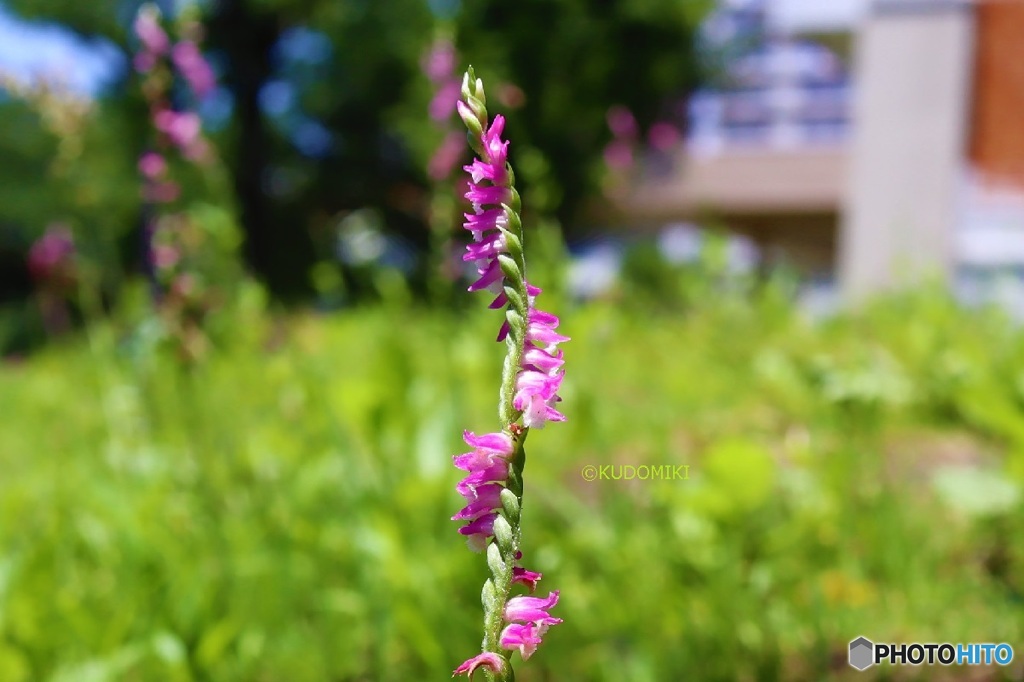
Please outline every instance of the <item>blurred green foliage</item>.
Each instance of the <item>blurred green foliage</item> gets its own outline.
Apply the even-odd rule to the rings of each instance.
[[[844,656],[848,641],[862,634],[877,641],[1020,641],[1023,634],[1024,343],[1020,331],[993,311],[964,312],[934,292],[884,301],[864,311],[811,323],[789,306],[786,288],[770,284],[749,295],[723,293],[694,300],[685,310],[609,301],[575,305],[546,289],[544,307],[561,313],[566,334],[565,422],[530,437],[524,528],[526,563],[544,573],[541,590],[561,589],[557,615],[565,619],[516,677],[529,680],[853,679]],[[0,677],[4,682],[134,680],[442,680],[479,645],[484,560],[468,551],[449,518],[460,506],[450,456],[462,451],[461,430],[493,430],[501,346],[492,342],[500,316],[478,308],[459,314],[423,310],[394,295],[382,304],[328,317],[267,318],[258,306],[240,311],[233,330],[203,362],[187,368],[110,322],[95,323],[84,338],[51,346],[28,360],[0,365],[0,648]],[[586,481],[580,472],[586,464],[689,464],[689,481]],[[857,679],[894,679],[891,671],[874,669]],[[936,680],[926,667],[898,674]],[[968,678],[968,671],[949,668],[944,679]]]
[[[592,228],[583,217],[588,204],[599,199],[603,169],[602,150],[611,137],[605,118],[609,108],[620,104],[634,110],[642,132],[658,119],[681,123],[680,99],[698,83],[693,33],[710,0],[579,0],[503,2],[322,0],[225,0],[201,4],[208,37],[204,45],[223,87],[218,106],[226,117],[211,134],[231,172],[225,191],[206,199],[238,206],[248,264],[278,298],[310,297],[313,264],[334,258],[337,222],[349,212],[370,208],[382,214],[387,231],[420,250],[427,250],[431,187],[425,169],[443,134],[426,114],[433,90],[420,64],[431,43],[442,36],[455,41],[458,73],[472,63],[488,83],[496,113],[510,114],[511,156],[528,211],[557,217],[565,230]],[[124,56],[120,72],[80,134],[87,139],[75,161],[79,192],[57,182],[41,182],[54,142],[18,104],[0,99],[6,129],[0,133],[0,187],[18,195],[0,205],[0,255],[20,253],[55,219],[71,223],[80,242],[102,235],[106,244],[107,269],[135,269],[139,206],[134,167],[146,139],[146,114],[129,61],[136,44],[129,27],[140,1],[9,0],[10,7],[26,20],[58,22],[90,40],[105,40]],[[329,142],[319,154],[304,151],[296,136],[301,127],[315,124]],[[285,111],[268,112],[262,103],[268,84],[286,88]],[[0,280],[0,299],[9,290],[23,296],[26,284]],[[174,2],[156,2],[170,15]]]

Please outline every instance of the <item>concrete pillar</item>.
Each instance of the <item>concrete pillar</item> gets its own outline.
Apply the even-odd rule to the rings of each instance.
[[[855,51],[853,131],[847,189],[842,214],[839,261],[841,289],[847,300],[883,289],[916,282],[927,276],[948,277],[952,272],[961,183],[964,174],[970,107],[970,84],[973,50],[973,9],[967,0],[887,0],[876,2],[858,34]]]

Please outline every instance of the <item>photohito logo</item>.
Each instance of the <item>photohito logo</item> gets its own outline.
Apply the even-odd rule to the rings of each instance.
[[[858,670],[862,671],[875,664],[886,662],[895,665],[919,665],[923,664],[960,665],[990,665],[994,663],[1004,666],[1012,662],[1014,655],[1013,649],[1009,644],[977,643],[944,643],[876,644],[861,635],[849,643],[848,661],[851,666]]]

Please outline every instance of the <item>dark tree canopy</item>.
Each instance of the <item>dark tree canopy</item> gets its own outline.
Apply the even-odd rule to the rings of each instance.
[[[286,298],[308,293],[310,265],[333,254],[333,224],[340,213],[368,207],[378,210],[387,228],[415,247],[426,247],[430,183],[424,167],[442,136],[425,114],[432,91],[421,70],[421,57],[438,34],[451,35],[458,50],[460,69],[471,63],[488,84],[512,83],[522,92],[522,106],[508,112],[513,159],[533,210],[556,216],[567,231],[581,224],[581,207],[599,191],[602,149],[610,138],[605,115],[614,104],[630,108],[642,128],[675,114],[671,106],[698,81],[693,31],[709,2],[666,0],[538,0],[429,3],[424,0],[216,0],[202,4],[207,32],[205,49],[214,64],[229,107],[227,120],[213,134],[232,175],[233,201],[245,229],[247,262],[275,293]],[[106,145],[89,145],[81,161],[99,186],[131,186],[134,163],[145,138],[146,123],[134,73],[127,69],[102,98],[103,115],[92,118],[93,138],[111,138]],[[9,5],[23,17],[58,21],[89,39],[109,39],[123,51],[127,65],[135,43],[130,28],[137,4],[98,0],[10,0]],[[40,196],[0,207],[0,223],[17,227],[22,235],[38,234],[51,220],[69,218],[92,230],[102,221],[84,205],[50,196],[68,189],[53,182],[30,188]],[[1,103],[7,121],[26,134],[0,136],[0,155],[39,168],[46,167],[49,144],[44,133],[30,132],[32,116],[9,114],[15,104]],[[139,210],[133,192],[123,190],[120,207],[103,219],[103,229],[129,245]],[[265,101],[269,84],[286,88],[291,95],[289,112],[268,113]],[[285,46],[301,43],[298,36],[316,48],[317,58],[297,59]],[[322,143],[312,150],[296,142],[300,135],[319,135]]]

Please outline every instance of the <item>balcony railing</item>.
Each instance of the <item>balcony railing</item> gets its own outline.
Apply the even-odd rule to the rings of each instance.
[[[690,133],[687,140],[690,150],[697,153],[713,153],[735,148],[794,148],[826,144],[831,145],[845,143],[850,131],[851,87],[848,83],[830,84],[783,83],[764,88],[699,93],[690,100]]]

